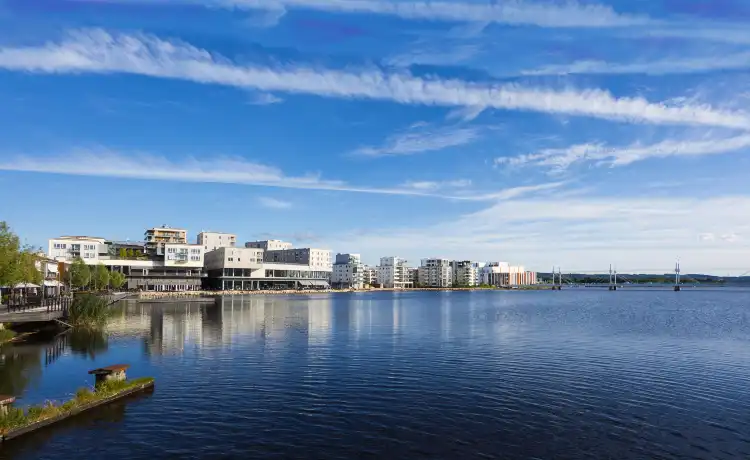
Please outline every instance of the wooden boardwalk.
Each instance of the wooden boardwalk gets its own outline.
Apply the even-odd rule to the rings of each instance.
[[[46,307],[39,307],[41,308],[18,312],[8,312],[4,309],[0,311],[0,323],[20,323],[43,322],[47,322],[61,319],[67,315],[67,311],[48,311]]]
[[[19,306],[0,306],[0,323],[14,323],[16,324],[38,322],[48,322],[57,320],[61,320],[67,317],[69,304],[73,301],[68,298],[64,299],[58,298],[53,299],[45,299],[45,306],[40,306],[41,300],[36,303],[36,305],[30,304]],[[104,296],[109,306],[132,295],[131,293],[115,293]]]

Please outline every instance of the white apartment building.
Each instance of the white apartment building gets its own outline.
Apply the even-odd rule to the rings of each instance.
[[[343,289],[362,289],[365,284],[365,267],[361,262],[361,256],[358,254],[350,254],[337,254],[333,268],[331,283],[332,287]]]
[[[298,264],[308,265],[313,269],[332,272],[332,259],[331,250],[311,248],[295,248],[293,249],[264,250],[264,261],[269,263]]]
[[[384,288],[393,288],[400,289],[413,287],[406,260],[399,257],[392,256],[388,257],[381,257],[380,264],[377,268],[377,283]]]
[[[224,247],[235,247],[237,236],[233,234],[229,233],[202,231],[197,235],[197,244],[204,246],[204,252],[212,251]]]
[[[263,241],[246,242],[245,245],[246,248],[257,248],[265,250],[263,251],[276,250],[283,250],[292,249],[293,247],[292,243],[286,242],[279,240],[261,240]]]
[[[536,272],[526,271],[523,266],[512,266],[505,262],[491,262],[481,269],[481,283],[496,286],[532,285],[537,283],[537,277]]]
[[[70,262],[79,258],[84,260],[87,264],[92,265],[98,263],[100,257],[105,257],[108,253],[104,238],[83,236],[62,236],[48,241],[48,257],[57,261]]]
[[[453,284],[453,272],[450,259],[431,258],[429,259],[422,259],[418,274],[420,286],[429,287],[451,287]]]
[[[372,286],[378,283],[378,271],[377,267],[373,267],[365,265],[363,268],[363,278],[362,276],[363,285],[367,287]]]
[[[332,271],[322,269],[314,259],[311,263],[267,261],[263,249],[257,248],[220,248],[207,254],[205,260],[205,267],[207,275],[206,286],[211,289],[232,290],[252,290],[278,288],[287,288],[291,289],[305,287],[325,288],[329,286]]]
[[[479,271],[477,263],[469,261],[451,261],[451,267],[453,274],[453,282],[456,286],[463,287],[477,286],[478,275]]]
[[[164,225],[162,227],[147,229],[144,233],[145,251],[151,254],[163,254],[164,245],[168,243],[187,244],[187,231],[183,229],[174,228]]]
[[[78,258],[82,259],[87,265],[94,266],[101,264],[110,270],[123,273],[127,280],[126,289],[136,289],[148,291],[170,291],[197,290],[201,288],[204,254],[203,246],[154,240],[152,248],[154,252],[147,255],[143,253],[138,257],[123,258],[115,248],[122,246],[122,243],[108,241],[103,238],[76,236],[65,236],[49,240],[49,257],[57,261],[69,263]],[[165,236],[158,236],[162,239],[172,238]],[[127,245],[138,247],[135,243]]]

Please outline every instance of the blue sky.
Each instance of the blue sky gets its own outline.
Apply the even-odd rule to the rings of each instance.
[[[736,274],[750,271],[750,78],[750,4],[736,0],[638,0],[599,2],[328,0],[0,0],[0,189],[4,198],[0,213],[29,243],[46,247],[47,239],[64,233],[138,239],[146,227],[164,224],[188,229],[193,238],[202,228],[237,233],[241,241],[273,237],[340,252],[359,252],[370,264],[387,255],[399,255],[414,262],[429,256],[482,260],[503,260],[544,271],[553,266],[579,271],[605,270],[613,263],[622,271],[666,272],[679,256],[685,271]]]

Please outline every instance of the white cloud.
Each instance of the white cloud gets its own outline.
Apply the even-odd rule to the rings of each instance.
[[[459,64],[475,56],[479,53],[480,49],[479,45],[469,44],[451,46],[442,49],[426,48],[417,47],[408,52],[389,57],[384,60],[384,64],[396,67],[408,67],[414,65],[434,65],[447,66]]]
[[[446,119],[449,120],[459,119],[466,122],[472,121],[478,117],[487,107],[481,106],[466,106],[453,109],[446,115]]]
[[[276,26],[286,14],[286,10],[282,6],[277,8],[270,8],[260,12],[260,13],[245,20],[245,24],[251,27],[260,28],[268,28]]]
[[[283,99],[276,96],[270,93],[257,93],[252,95],[248,102],[249,104],[254,105],[270,105],[277,104],[283,102]]]
[[[603,144],[592,143],[575,145],[561,149],[546,149],[536,153],[520,155],[515,157],[502,157],[494,159],[496,165],[522,166],[529,165],[549,168],[554,172],[564,171],[575,163],[590,162],[600,165],[621,166],[653,158],[660,158],[676,156],[698,156],[724,154],[750,147],[750,135],[741,135],[732,137],[699,139],[695,140],[666,140],[655,144],[645,145],[638,143],[623,147],[609,147]]]
[[[408,131],[388,138],[384,146],[378,147],[363,147],[355,150],[354,154],[375,157],[380,156],[409,155],[432,151],[437,151],[452,147],[457,147],[471,143],[479,138],[479,130],[475,128],[459,128],[425,129],[420,126],[418,132]]]
[[[750,53],[738,53],[734,54],[715,55],[699,57],[677,57],[667,58],[655,61],[648,61],[625,63],[615,63],[603,61],[589,60],[577,61],[570,64],[552,65],[533,70],[523,71],[523,75],[537,76],[546,75],[591,74],[645,74],[650,75],[683,74],[709,72],[720,70],[733,70],[750,68]]]
[[[472,186],[472,180],[460,179],[458,180],[444,181],[440,182],[436,181],[408,181],[401,186],[408,189],[425,190],[438,190],[444,188],[462,188]]]
[[[292,207],[292,203],[285,201],[269,197],[259,197],[258,202],[263,206],[267,208],[276,209],[288,209]]]
[[[216,156],[203,156],[199,159],[191,157],[182,157],[177,162],[164,157],[141,153],[121,153],[103,149],[91,150],[75,150],[67,154],[55,156],[35,156],[23,155],[14,157],[6,156],[0,159],[0,170],[43,173],[171,181],[238,184],[274,187],[394,195],[431,197],[455,200],[476,201],[505,199],[562,185],[557,183],[507,188],[497,192],[463,191],[459,193],[448,194],[402,187],[386,188],[358,186],[339,181],[321,179],[318,175],[288,176],[277,168],[248,161],[238,157]]]
[[[571,0],[556,3],[539,1],[507,0],[498,3],[482,2],[441,1],[375,0],[182,0],[182,3],[198,3],[213,7],[249,9],[307,9],[338,13],[387,15],[408,19],[460,22],[498,23],[524,25],[534,25],[542,27],[584,27],[589,28],[630,26],[654,23],[648,18],[617,13],[609,6]],[[153,2],[168,3],[164,0],[140,0]],[[180,4],[179,0],[168,2]],[[116,0],[124,3],[127,0]]]
[[[366,258],[389,254],[397,254],[411,260],[417,260],[426,254],[439,253],[446,257],[484,261],[502,260],[524,265],[530,269],[545,271],[552,266],[562,266],[562,271],[606,271],[610,264],[616,264],[620,272],[669,272],[679,256],[684,272],[741,273],[747,271],[750,258],[750,243],[741,237],[750,231],[746,216],[750,213],[750,196],[656,199],[652,198],[582,197],[559,198],[551,196],[543,198],[509,200],[500,202],[480,211],[414,228],[374,228],[364,232],[334,235],[331,240],[340,246],[357,248]],[[726,237],[705,238],[699,244],[695,235],[722,235]]]
[[[419,78],[406,73],[393,74],[370,70],[359,73],[298,67],[274,68],[236,65],[225,58],[182,43],[164,41],[148,35],[111,35],[101,29],[74,32],[60,44],[50,43],[37,47],[0,47],[0,69],[40,73],[128,73],[163,78],[186,80],[204,84],[216,84],[256,90],[311,94],[328,97],[387,100],[399,103],[455,107],[470,106],[594,117],[636,123],[706,125],[745,129],[750,128],[750,115],[742,112],[721,111],[706,105],[688,105],[673,107],[639,98],[617,98],[603,90],[554,90],[509,84],[491,85],[433,78]]]

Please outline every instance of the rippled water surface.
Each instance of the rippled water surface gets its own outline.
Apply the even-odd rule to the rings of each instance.
[[[580,289],[557,292],[436,292],[228,297],[212,303],[123,303],[106,334],[66,334],[49,343],[4,347],[0,353],[0,393],[15,393],[22,405],[69,397],[78,387],[92,382],[87,370],[116,363],[131,363],[130,376],[156,376],[156,391],[85,415],[0,446],[0,457],[33,459],[40,458],[286,458],[351,459],[355,458],[650,459],[749,459],[750,451],[750,291],[605,291]]]

